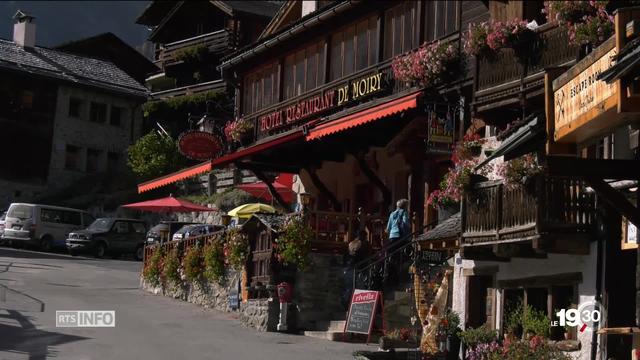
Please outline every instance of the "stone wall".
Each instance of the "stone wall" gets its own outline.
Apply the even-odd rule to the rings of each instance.
[[[346,310],[341,303],[341,297],[345,287],[345,280],[343,275],[342,256],[326,254],[311,254],[311,263],[310,270],[296,273],[296,282],[294,285],[294,303],[297,309],[296,316],[296,321],[297,327],[301,330],[315,330],[318,322],[329,320],[336,320],[344,318]]]
[[[181,284],[167,284],[164,286],[154,287],[142,280],[142,286],[143,290],[159,295],[163,295],[209,308],[227,312],[232,311],[229,305],[229,293],[232,287],[240,281],[240,274],[236,272],[229,272],[227,276],[227,283],[223,286],[209,282],[205,280],[193,283],[184,280]]]
[[[242,302],[240,308],[240,320],[243,325],[250,327],[262,332],[267,331],[272,332],[277,331],[277,326],[279,319],[279,303],[277,299],[251,299],[246,302]]]
[[[178,221],[185,222],[201,223],[206,224],[210,224],[221,225],[221,212],[194,212],[192,213],[177,214]],[[216,206],[212,204],[208,204],[203,206],[212,207]]]

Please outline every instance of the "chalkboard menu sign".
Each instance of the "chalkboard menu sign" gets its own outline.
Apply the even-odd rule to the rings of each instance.
[[[364,334],[370,335],[377,309],[378,302],[381,301],[379,291],[361,290],[356,289],[353,293],[345,328],[345,332]]]

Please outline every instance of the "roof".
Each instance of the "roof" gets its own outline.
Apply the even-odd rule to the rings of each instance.
[[[122,70],[110,62],[71,54],[61,51],[37,46],[32,48],[24,48],[9,40],[0,39],[0,69],[12,70],[49,78],[102,89],[107,91],[147,98],[147,89]]]
[[[293,36],[312,27],[337,14],[352,8],[354,0],[347,1],[337,1],[329,4],[317,11],[312,12],[300,18],[300,19],[285,26],[278,31],[267,36],[260,38],[258,43],[250,44],[239,49],[235,52],[221,59],[224,62],[218,67],[224,69],[230,67],[244,60],[257,55],[264,51],[273,47],[274,45],[290,39]]]
[[[610,83],[619,79],[635,71],[636,73],[640,68],[640,38],[636,38],[625,46],[619,53],[616,58],[616,64],[600,74],[597,79]]]
[[[414,241],[429,241],[440,240],[459,237],[461,234],[461,214],[462,213],[458,212],[442,222],[430,230],[425,233],[418,236]]]
[[[503,140],[501,145],[489,156],[476,166],[476,169],[480,168],[496,158],[502,156],[513,158],[527,153],[533,150],[533,148],[538,142],[538,140],[544,139],[545,133],[544,125],[545,119],[544,115],[540,114],[533,114],[528,117],[526,122]]]
[[[148,74],[156,72],[160,69],[150,60],[138,51],[126,43],[113,33],[107,32],[90,37],[65,43],[54,47],[54,49],[83,56],[91,57],[108,61],[113,63],[132,77],[139,82],[143,83]]]
[[[243,13],[263,17],[272,17],[282,5],[283,1],[248,1],[209,1],[213,4],[217,6],[222,10],[231,14],[235,12]],[[184,2],[166,1],[152,1],[145,9],[141,15],[136,20],[137,24],[152,26],[156,26],[162,22],[170,10]]]
[[[289,14],[293,11],[296,6],[300,6],[300,15],[301,13],[301,2],[294,1],[288,0],[290,1],[285,1],[283,5],[279,9],[267,25],[258,39],[259,41],[263,38],[268,36],[274,32],[278,30],[278,29]]]
[[[244,228],[253,222],[257,222],[261,223],[271,230],[271,231],[278,232],[282,227],[286,218],[286,215],[279,214],[261,213],[257,213],[252,215],[252,216],[242,227]]]

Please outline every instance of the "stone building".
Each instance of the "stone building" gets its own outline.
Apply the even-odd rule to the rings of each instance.
[[[36,26],[32,17],[19,11],[15,16],[13,41],[0,39],[0,153],[3,158],[0,167],[0,208],[6,208],[11,202],[32,200],[53,191],[63,188],[92,173],[117,172],[126,167],[125,150],[140,136],[142,121],[141,105],[147,98],[147,89],[112,63],[101,60],[36,46]]]

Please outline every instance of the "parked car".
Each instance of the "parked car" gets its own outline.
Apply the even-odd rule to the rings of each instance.
[[[5,240],[1,240],[4,233],[5,224],[6,212],[2,212],[0,216],[0,243],[3,243],[4,241]]]
[[[196,224],[190,225],[185,225],[174,234],[172,238],[173,241],[177,241],[187,239],[191,237],[209,234],[217,232],[223,229],[224,227],[220,225]]]
[[[146,243],[149,245],[156,243],[160,243],[161,239],[161,234],[165,233],[167,234],[166,241],[172,239],[174,234],[185,225],[189,225],[194,224],[190,222],[168,221],[161,221],[160,223],[152,227],[147,234],[147,239]]]
[[[116,218],[99,218],[93,222],[90,226],[83,230],[77,231],[70,233],[66,243],[67,248],[70,254],[74,256],[80,253],[92,253],[96,258],[101,258],[108,254],[116,256],[122,254],[129,253],[133,254],[136,260],[143,260],[146,229],[145,223],[139,220]]]
[[[39,245],[41,249],[47,251],[55,247],[64,247],[66,238],[71,231],[85,228],[95,220],[89,213],[77,209],[45,205],[38,204],[14,203],[10,205],[5,220],[5,225],[2,240],[10,241],[13,246],[21,246],[25,244],[34,245]]]

